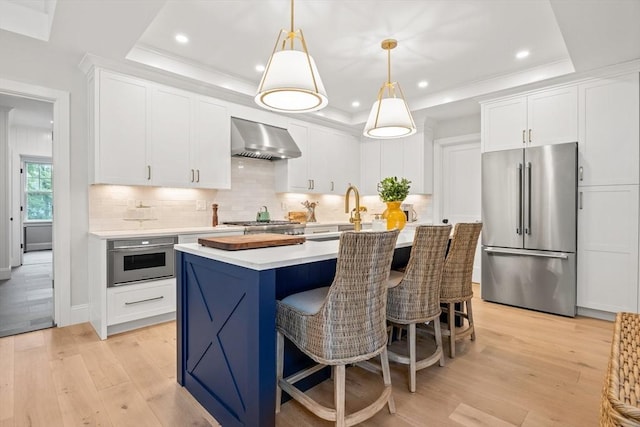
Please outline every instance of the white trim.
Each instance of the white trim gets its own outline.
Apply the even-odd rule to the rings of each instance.
[[[11,267],[7,267],[9,268],[0,268],[0,280],[7,280],[11,278]]]
[[[581,307],[577,307],[577,315],[582,316],[600,319],[610,321],[615,321],[616,313],[587,308]]]
[[[442,151],[443,147],[477,142],[480,146],[481,137],[480,132],[458,136],[435,139],[433,146],[433,179],[432,208],[432,222],[438,225],[441,221],[443,213],[442,210],[443,208],[441,199],[443,190],[442,173]]]
[[[59,326],[65,326],[71,324],[70,318],[71,306],[71,240],[70,167],[70,96],[68,92],[0,78],[0,93],[40,100],[53,103],[53,118],[54,122],[53,139],[53,153],[54,175],[53,189],[55,200],[55,206],[53,224],[53,244],[54,258],[53,265],[54,287],[54,315],[55,323]]]

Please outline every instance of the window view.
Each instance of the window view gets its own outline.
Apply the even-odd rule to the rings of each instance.
[[[52,220],[52,206],[53,202],[52,187],[52,165],[49,163],[43,163],[25,162],[26,173],[25,177],[26,183],[25,193],[26,197],[26,220]]]

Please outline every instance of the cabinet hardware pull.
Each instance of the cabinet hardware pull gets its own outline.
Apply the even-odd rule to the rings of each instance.
[[[150,180],[151,178],[151,167],[149,164],[147,167],[147,180]]]
[[[310,191],[311,187],[311,181],[309,178],[308,183],[308,188]]]
[[[525,138],[526,130],[523,130],[522,133],[522,143],[524,144],[526,143]]]
[[[199,183],[200,181],[200,174],[199,169],[196,169],[196,182]]]
[[[579,193],[579,209],[582,210],[583,208],[583,193],[581,190]]]
[[[523,166],[520,162],[517,167],[518,171],[518,190],[517,194],[518,214],[518,226],[516,231],[517,235],[522,235],[523,219],[523,208],[522,210],[523,202],[522,198],[523,180]]]
[[[191,169],[191,181],[193,184],[194,180],[194,169]]]
[[[579,167],[579,180],[582,181],[583,181],[583,167],[581,167],[583,166]]]
[[[334,191],[334,183],[335,182],[331,181],[331,191]]]
[[[528,139],[530,144],[532,141],[532,131],[533,130],[529,129],[529,137]]]
[[[311,181],[312,183],[312,189],[315,189],[315,180],[312,179]]]
[[[125,305],[132,305],[147,302],[158,300],[160,300],[164,298],[164,296],[161,296],[157,297],[141,300],[130,302],[125,302]]]
[[[532,212],[532,205],[531,207],[532,201],[532,166],[529,161],[526,166],[527,170],[528,190],[528,201],[527,199],[528,207],[528,212],[527,225],[525,229],[525,233],[531,236],[531,230],[532,218],[531,220]]]

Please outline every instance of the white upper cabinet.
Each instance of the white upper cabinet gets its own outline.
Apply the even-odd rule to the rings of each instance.
[[[180,187],[230,188],[230,128],[228,110],[216,100],[193,93],[126,76],[97,68],[89,80],[93,118],[90,128],[93,135],[91,183]]]
[[[567,86],[489,102],[482,104],[482,152],[504,150],[532,146],[536,146],[569,142],[574,142],[578,140],[578,99],[576,86]]]
[[[580,186],[603,185],[638,184],[640,179],[639,166],[640,99],[639,74],[635,73],[628,75],[597,80],[579,85],[579,165],[578,182]]]
[[[432,194],[433,146],[432,138],[425,136],[425,132],[419,132],[409,137],[385,140],[366,140],[361,143],[361,179],[363,195],[377,195],[377,183],[386,177],[395,176],[399,178],[406,178],[411,181],[410,194]]]
[[[90,182],[100,183],[146,185],[148,181],[148,175],[146,155],[146,145],[148,138],[147,118],[149,114],[149,104],[150,90],[147,85],[139,80],[103,71],[96,71],[94,86],[90,88],[90,93],[94,101],[91,106],[94,115],[92,119],[94,142],[92,149],[93,158],[89,160],[93,168],[93,175]]]
[[[346,183],[356,183],[359,176],[359,145],[355,137],[326,128],[322,128],[295,123],[291,123],[287,129],[302,152],[302,156],[296,159],[280,160],[276,161],[275,169],[276,177],[276,192],[314,193],[319,194],[340,194],[346,191]]]

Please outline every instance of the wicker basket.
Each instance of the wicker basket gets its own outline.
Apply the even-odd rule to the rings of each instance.
[[[609,364],[602,395],[601,417],[600,426],[640,426],[640,315],[631,313],[618,313],[616,319]]]

